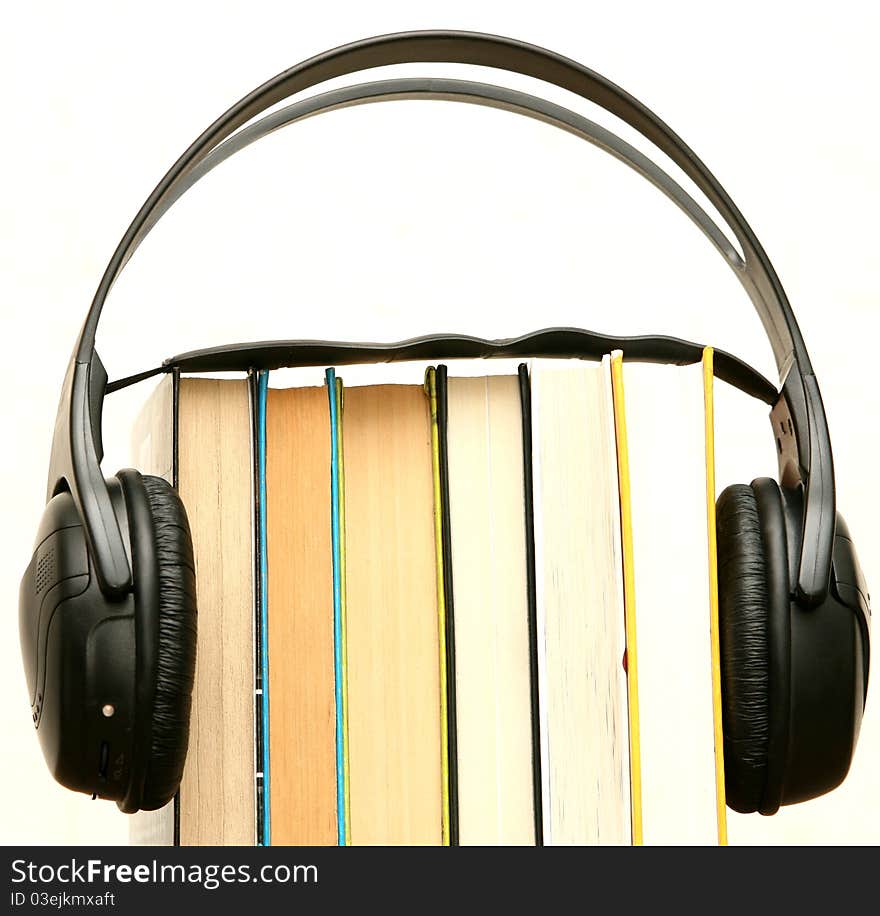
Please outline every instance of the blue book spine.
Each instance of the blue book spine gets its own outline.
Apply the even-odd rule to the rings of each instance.
[[[268,609],[268,584],[266,488],[266,413],[269,372],[260,371],[258,379],[257,418],[259,502],[259,570],[260,580],[259,649],[260,681],[259,710],[262,738],[262,829],[258,845],[267,846],[271,844],[270,796],[269,713]]]
[[[336,726],[336,778],[338,845],[347,846],[345,808],[345,765],[344,742],[343,689],[342,574],[340,507],[339,427],[337,388],[335,372],[333,368],[325,370],[330,412],[331,448],[331,529],[332,553],[335,694]]]

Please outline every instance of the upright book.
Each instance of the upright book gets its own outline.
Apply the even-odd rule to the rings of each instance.
[[[422,386],[381,385],[346,388],[343,395],[343,433],[348,716],[349,728],[350,840],[353,845],[411,844],[430,845],[443,843],[443,820],[439,617],[437,596],[431,425],[428,400]]]
[[[625,530],[625,569],[630,638],[631,726],[635,730],[641,840],[647,844],[711,844],[726,843],[715,568],[713,415],[711,350],[706,350],[703,365],[679,367],[629,363],[619,353],[614,360],[614,386]]]
[[[338,842],[336,724],[331,529],[331,435],[329,402],[326,386],[268,389],[266,411],[267,568],[268,572],[269,733],[271,837],[272,845],[334,845]]]
[[[146,404],[133,434],[133,458],[140,469],[174,480],[185,504],[193,536],[199,613],[197,655],[188,752],[179,798],[158,812],[146,812],[133,817],[132,837],[135,842],[170,843],[176,840],[182,845],[252,845],[255,841],[254,697],[254,565],[252,549],[253,497],[251,410],[248,381],[174,377],[164,378]]]
[[[598,365],[576,360],[533,360],[531,365],[533,477],[539,656],[539,684],[542,745],[543,831],[545,844],[629,844],[632,839],[629,738],[626,673],[624,666],[624,603],[620,508],[610,362],[608,356]]]
[[[533,740],[532,637],[530,630],[522,400],[518,376],[448,377],[442,366],[438,383],[440,400],[445,402],[445,432],[448,467],[448,514],[451,574],[446,613],[453,612],[452,675],[455,682],[454,730],[456,794],[458,841],[461,845],[532,845],[536,842],[535,801],[536,754]]]

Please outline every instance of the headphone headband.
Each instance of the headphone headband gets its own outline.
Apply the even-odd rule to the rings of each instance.
[[[151,212],[127,252],[125,264],[159,220],[191,187],[224,161],[276,130],[323,113],[366,104],[402,100],[436,100],[472,104],[503,110],[541,121],[587,141],[625,164],[660,190],[694,222],[733,271],[752,299],[761,295],[750,280],[740,253],[706,211],[671,177],[640,151],[609,130],[579,114],[547,100],[519,91],[495,85],[456,79],[434,78],[401,78],[368,82],[320,93],[274,111],[235,133],[190,168],[186,174]],[[764,306],[756,302],[756,310]]]
[[[107,378],[94,346],[101,311],[114,281],[161,209],[175,198],[188,177],[227,137],[266,109],[296,93],[330,79],[371,68],[404,63],[456,63],[492,67],[544,80],[592,101],[629,124],[674,161],[690,177],[720,213],[741,246],[745,258],[739,267],[771,344],[783,384],[782,397],[774,412],[783,478],[803,480],[805,487],[805,511],[797,590],[802,599],[814,604],[825,595],[829,580],[835,506],[831,449],[821,398],[797,322],[773,268],[754,234],[720,184],[693,152],[667,125],[637,100],[600,75],[567,58],[526,43],[479,33],[430,31],[388,35],[349,44],[310,59],[280,74],[243,98],[216,121],[183,154],[155,188],[124,235],[106,269],[85,320],[64,383],[52,451],[48,488],[49,495],[69,487],[83,519],[102,588],[109,594],[122,594],[131,587],[131,570],[101,471],[101,406]]]

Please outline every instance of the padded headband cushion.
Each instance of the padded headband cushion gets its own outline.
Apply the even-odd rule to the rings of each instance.
[[[157,676],[153,710],[152,737],[141,807],[148,810],[160,807],[173,797],[181,780],[188,742],[191,703],[196,655],[196,590],[194,561],[190,530],[183,504],[174,489],[164,479],[143,475],[143,481],[153,518],[159,571],[159,622]]]
[[[728,805],[735,810],[746,813],[758,810],[765,787],[770,726],[769,717],[768,595],[763,545],[756,496],[748,485],[735,485],[724,489],[717,502],[719,612],[723,713],[725,784]]]

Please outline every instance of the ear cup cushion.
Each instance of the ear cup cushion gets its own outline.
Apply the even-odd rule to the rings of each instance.
[[[759,514],[755,494],[748,485],[735,485],[725,489],[718,499],[716,509],[722,697],[725,779],[727,804],[736,811],[748,813],[758,810],[765,787],[770,729],[768,694],[769,676],[767,579]]]
[[[177,493],[164,479],[145,475],[143,481],[153,518],[159,573],[159,615],[157,672],[153,709],[152,736],[141,807],[148,810],[163,806],[175,795],[181,781],[188,743],[191,702],[195,670],[197,621],[195,568],[190,530],[184,506]]]

